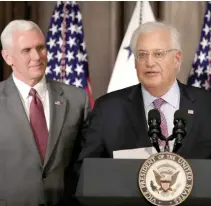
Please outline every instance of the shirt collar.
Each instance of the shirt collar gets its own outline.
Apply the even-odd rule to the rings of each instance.
[[[175,108],[177,107],[179,99],[179,87],[176,79],[174,83],[172,86],[168,91],[168,92],[161,97],[163,99],[169,104]],[[144,105],[146,109],[147,108],[152,104],[155,99],[157,99],[157,97],[152,96],[144,87],[142,84],[141,89],[142,87],[142,92],[144,101]]]
[[[24,100],[26,100],[28,98],[30,89],[31,89],[31,87],[15,77],[14,73],[13,72],[12,76],[15,84]],[[40,81],[41,82],[39,82],[33,87],[37,92],[39,96],[43,99],[44,99],[47,89],[47,87],[45,75],[44,75]]]

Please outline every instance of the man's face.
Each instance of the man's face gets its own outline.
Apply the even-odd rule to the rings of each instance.
[[[156,90],[168,91],[175,79],[181,62],[181,52],[173,49],[172,46],[170,35],[167,31],[160,30],[151,32],[140,35],[137,42],[136,51],[136,58],[135,63],[137,74],[139,80],[148,91],[155,89]]]
[[[43,36],[38,29],[32,29],[32,30],[20,32],[17,32],[13,34],[12,43],[13,44],[9,46],[8,50],[3,50],[2,53],[3,56],[8,65],[12,67],[14,74],[19,80],[21,80],[27,84],[30,84],[30,82],[38,82],[42,78],[45,73],[46,66],[47,62],[47,53],[45,45],[45,40]]]

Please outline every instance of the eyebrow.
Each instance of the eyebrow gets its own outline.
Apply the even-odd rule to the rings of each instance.
[[[39,47],[46,47],[46,45],[44,44],[39,44],[34,47],[25,47],[20,50],[22,51],[27,49],[31,49]]]
[[[164,50],[166,49],[156,48],[154,49],[150,49],[153,50]],[[143,49],[139,49],[136,51],[147,51],[149,50]]]

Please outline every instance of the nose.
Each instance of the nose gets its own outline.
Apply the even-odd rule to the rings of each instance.
[[[39,51],[38,51],[35,49],[34,48],[31,52],[31,58],[34,60],[39,60],[40,58],[40,56]]]
[[[151,54],[150,54],[146,57],[145,62],[146,66],[149,68],[151,68],[155,66],[155,61]]]

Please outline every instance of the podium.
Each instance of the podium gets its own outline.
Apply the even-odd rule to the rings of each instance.
[[[96,205],[109,206],[116,206],[120,205],[129,206],[142,206],[153,205],[147,201],[141,193],[138,186],[138,176],[139,170],[141,166],[145,160],[131,159],[114,159],[92,158],[84,159],[78,184],[76,192],[76,198],[80,201],[81,205],[92,206]],[[194,184],[190,196],[180,205],[189,206],[197,205],[204,206],[211,206],[211,160],[201,160],[199,159],[195,160],[189,159],[191,160],[187,160],[191,167],[193,171],[194,179]]]

